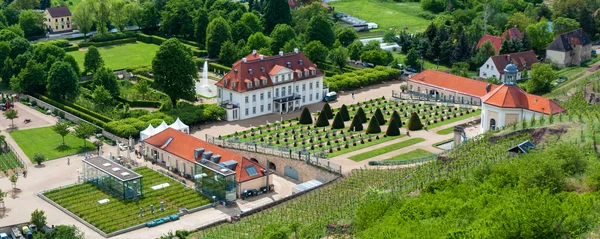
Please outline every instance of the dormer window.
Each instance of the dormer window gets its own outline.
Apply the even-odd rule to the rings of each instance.
[[[303,66],[301,65],[303,65],[303,61],[301,60],[298,61],[299,65]]]
[[[253,70],[252,69],[248,69],[248,72],[251,74],[253,74]]]
[[[307,70],[305,70],[304,73],[307,78],[309,75],[309,71]]]
[[[316,70],[311,70],[311,73],[314,77],[316,74]]]
[[[300,71],[299,70],[297,74],[299,79],[300,78],[302,77],[302,72]]]
[[[275,80],[277,84],[279,81],[279,76],[275,76]]]
[[[234,69],[234,73],[237,74],[238,73],[238,69],[236,69],[238,68]]]
[[[226,86],[228,83],[228,79],[224,79],[224,85]]]
[[[265,72],[265,68],[261,66],[260,68],[262,72]]]
[[[236,88],[237,82],[234,81],[232,84],[232,88]]]
[[[290,74],[292,73],[288,74],[288,80],[292,80],[292,74]]]
[[[289,68],[291,68],[291,62],[287,62],[288,69]]]
[[[264,79],[262,81],[263,86],[266,86],[267,85],[267,81],[268,80]]]
[[[252,88],[252,82],[250,81],[248,82],[247,83],[247,88]]]

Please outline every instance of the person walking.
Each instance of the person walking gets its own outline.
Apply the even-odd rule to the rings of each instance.
[[[353,91],[352,96],[353,101],[355,98],[355,93]]]
[[[70,165],[70,158],[68,158],[67,164]]]

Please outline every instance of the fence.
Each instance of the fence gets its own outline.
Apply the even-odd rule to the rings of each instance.
[[[478,100],[473,102],[465,101],[454,100],[458,98],[452,98],[448,99],[444,98],[440,98],[439,96],[433,96],[429,94],[425,94],[416,92],[411,92],[405,93],[401,91],[392,90],[392,99],[398,100],[411,101],[420,101],[425,102],[430,104],[439,103],[444,103],[457,105],[463,107],[481,106],[480,101]]]
[[[254,152],[276,156],[295,160],[304,161],[310,165],[318,167],[337,174],[342,174],[342,170],[341,166],[334,163],[324,158],[320,157],[313,153],[312,154],[307,151],[294,151],[290,149],[285,150],[277,148],[260,145],[253,143],[252,144],[243,142],[233,142],[228,139],[218,138],[211,136],[206,135],[206,141],[215,145],[222,147]]]
[[[6,144],[7,144],[10,149],[21,163],[23,166],[23,170],[26,171],[27,171],[27,164],[25,162],[13,147],[12,145],[7,142]]]

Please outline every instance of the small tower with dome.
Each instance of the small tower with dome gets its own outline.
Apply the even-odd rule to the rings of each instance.
[[[516,81],[518,76],[518,70],[517,66],[513,64],[512,59],[506,66],[504,70],[504,76],[503,83],[507,85],[516,85]]]

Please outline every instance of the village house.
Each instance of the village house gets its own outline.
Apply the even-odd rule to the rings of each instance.
[[[517,81],[528,78],[528,76],[523,74],[524,70],[531,71],[531,66],[535,63],[539,62],[533,50],[527,51],[507,54],[494,56],[489,57],[487,61],[479,68],[479,77],[486,79],[489,78],[494,78],[498,79],[502,81],[504,76],[504,70],[507,65],[511,62],[516,65],[519,71],[517,75]]]
[[[546,49],[546,59],[551,62],[556,64],[558,67],[563,68],[572,65],[578,66],[582,63],[591,59],[591,48],[592,44],[590,39],[584,31],[580,28],[576,30],[558,35],[554,41],[550,43]]]
[[[47,28],[51,32],[64,32],[72,30],[71,13],[67,6],[61,6],[48,8],[44,11],[44,22]]]
[[[499,54],[501,46],[503,40],[507,39],[512,40],[519,40],[522,38],[522,34],[518,29],[516,25],[515,27],[507,29],[500,37],[491,35],[486,35],[482,36],[478,42],[477,41],[476,49],[478,49],[487,41],[491,41],[496,51],[496,54]]]
[[[427,96],[439,101],[452,102],[464,104],[478,105],[481,104],[481,98],[491,90],[492,90],[499,86],[496,85],[459,76],[434,70],[427,69],[416,75],[408,79],[408,89],[411,93],[423,96]]]

